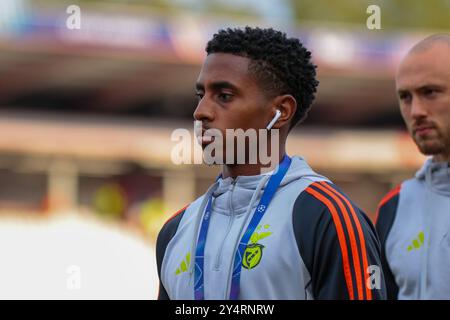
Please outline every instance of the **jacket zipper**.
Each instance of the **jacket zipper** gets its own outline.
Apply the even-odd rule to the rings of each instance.
[[[236,179],[232,181],[232,185],[231,192],[229,199],[229,206],[231,210],[230,213],[230,217],[226,232],[216,257],[216,260],[214,268],[215,271],[219,271],[220,269],[222,254],[223,248],[230,233],[233,225],[235,216],[234,214],[234,210],[232,204],[232,198],[237,178]]]

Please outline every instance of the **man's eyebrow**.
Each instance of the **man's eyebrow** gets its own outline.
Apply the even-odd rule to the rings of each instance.
[[[427,84],[423,85],[416,89],[418,90],[435,89],[441,89],[445,87],[443,86],[438,84],[432,83]]]
[[[421,87],[409,88],[399,88],[396,90],[398,94],[402,93],[406,93],[412,91],[423,91],[429,89],[444,89],[444,86],[440,85],[441,84],[430,83],[429,84],[425,84],[420,86]]]
[[[239,91],[239,89],[233,84],[227,81],[218,81],[216,82],[215,82],[208,84],[208,87],[212,90],[231,89],[237,91]],[[205,86],[201,83],[196,83],[196,89],[199,90],[204,90]]]

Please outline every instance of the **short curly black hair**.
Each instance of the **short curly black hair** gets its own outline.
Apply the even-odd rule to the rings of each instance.
[[[291,121],[290,129],[305,119],[315,97],[316,89],[319,83],[316,79],[316,67],[311,61],[311,52],[307,50],[297,38],[287,38],[286,34],[271,28],[266,29],[247,27],[245,29],[233,28],[219,30],[207,44],[206,49],[207,54],[218,53],[228,53],[245,57],[252,60],[248,69],[256,76],[264,90],[274,95],[290,94],[297,100],[297,110]]]

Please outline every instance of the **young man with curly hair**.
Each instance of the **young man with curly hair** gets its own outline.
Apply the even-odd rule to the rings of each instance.
[[[311,61],[311,54],[298,39],[288,37],[275,29],[246,28],[221,30],[208,43],[206,49],[207,55],[197,80],[196,93],[199,99],[194,115],[195,120],[201,122],[203,129],[214,129],[223,133],[228,129],[257,130],[278,130],[278,134],[267,139],[277,139],[278,151],[268,150],[278,156],[274,171],[262,173],[263,163],[224,163],[222,173],[205,194],[175,214],[161,229],[157,242],[157,256],[160,285],[159,299],[241,299],[381,299],[385,297],[384,279],[380,265],[378,240],[371,222],[329,179],[314,172],[302,157],[290,157],[285,153],[285,143],[291,128],[304,119],[314,99],[317,85],[315,67]],[[211,137],[202,134],[199,139],[205,150],[212,141]]]

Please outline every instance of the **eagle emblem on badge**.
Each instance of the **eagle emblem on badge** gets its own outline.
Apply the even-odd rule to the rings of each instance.
[[[271,226],[266,224],[265,226],[258,226],[257,230],[254,232],[250,238],[250,244],[247,244],[246,248],[244,252],[242,262],[242,266],[246,269],[252,269],[256,267],[260,262],[262,258],[263,254],[263,250],[265,246],[257,242],[271,235],[273,233],[266,230]],[[262,228],[267,229],[259,232]]]

